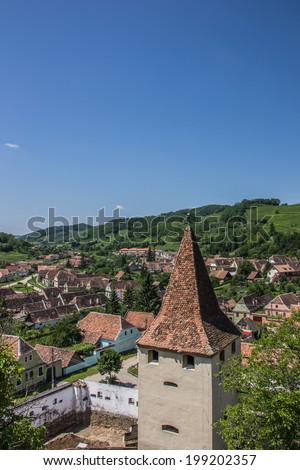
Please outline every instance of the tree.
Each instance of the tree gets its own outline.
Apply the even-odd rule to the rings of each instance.
[[[121,310],[121,305],[115,290],[112,290],[110,294],[110,296],[106,306],[106,312],[110,314],[119,315]]]
[[[272,237],[277,234],[277,232],[275,226],[273,222],[270,223],[269,231],[269,235]]]
[[[152,251],[151,247],[149,247],[147,253],[147,259],[146,257],[147,262],[150,262],[155,261],[155,252],[154,250]]]
[[[109,375],[109,383],[112,383],[114,379],[113,373],[118,373],[120,370],[122,366],[122,358],[120,354],[114,350],[112,349],[106,349],[101,355],[98,360],[98,365],[100,374],[103,374],[108,373]]]
[[[53,334],[52,334],[47,342],[50,345],[58,347],[65,347],[73,345],[81,340],[81,335],[80,331],[74,323],[67,319],[63,319],[55,325]]]
[[[300,316],[298,311],[290,319],[286,319],[280,326],[271,329],[266,334],[256,345],[250,358],[243,367],[240,363],[240,356],[233,356],[227,364],[222,367],[222,383],[225,390],[231,392],[238,390],[239,403],[233,406],[227,405],[224,417],[216,424],[221,435],[227,443],[229,449],[257,449],[282,450],[289,449],[300,450],[300,430],[299,426],[300,416],[300,332],[299,324]]]
[[[134,304],[135,299],[134,290],[132,287],[133,286],[127,285],[125,289],[123,299],[123,307],[124,313],[127,311],[132,309]]]
[[[12,450],[16,449],[29,450],[41,449],[43,447],[44,427],[33,428],[30,419],[14,415],[14,400],[13,395],[15,391],[15,380],[20,374],[22,367],[15,360],[7,346],[0,340],[0,450]]]
[[[136,304],[137,308],[145,312],[150,312],[157,313],[160,307],[160,300],[158,296],[156,287],[154,286],[151,274],[147,272],[147,274],[142,279],[141,286],[137,295],[137,299]]]

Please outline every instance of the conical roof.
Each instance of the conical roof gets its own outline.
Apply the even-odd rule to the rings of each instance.
[[[191,227],[187,227],[185,231],[176,262],[160,311],[155,320],[137,343],[138,346],[162,349],[189,354],[195,354],[211,356],[217,353],[240,336],[240,332],[220,309],[202,256]]]

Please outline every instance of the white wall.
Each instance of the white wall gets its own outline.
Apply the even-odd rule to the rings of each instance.
[[[88,387],[91,406],[91,410],[103,410],[110,412],[132,417],[137,418],[138,414],[138,392],[136,388],[131,388],[86,381]]]

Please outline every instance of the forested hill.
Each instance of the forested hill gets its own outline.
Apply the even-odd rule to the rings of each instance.
[[[203,253],[209,255],[220,253],[225,255],[232,254],[243,256],[266,256],[270,253],[287,253],[300,256],[300,204],[287,205],[282,203],[277,198],[261,199],[244,200],[233,205],[220,205],[216,204],[201,206],[194,209],[183,209],[162,214],[128,219],[127,218],[110,221],[105,225],[94,227],[83,224],[67,227],[52,227],[21,237],[33,243],[40,243],[53,245],[69,243],[73,247],[91,253],[99,250],[107,252],[123,247],[152,245],[169,250],[177,250],[183,233],[183,228],[188,220],[194,226],[201,243]]]

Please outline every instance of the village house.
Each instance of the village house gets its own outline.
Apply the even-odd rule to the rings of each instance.
[[[236,304],[233,309],[231,314],[228,314],[228,317],[236,324],[243,318],[247,317],[251,318],[256,321],[262,321],[261,314],[264,314],[264,308],[272,299],[274,295],[268,294],[260,296],[259,297],[256,293],[252,293],[254,294],[247,295],[241,298]]]
[[[258,339],[261,335],[262,328],[262,324],[251,319],[251,318],[247,317],[243,317],[237,324],[237,326],[241,331],[243,336],[242,337],[242,343],[245,338],[250,339],[248,338]]]
[[[266,317],[265,321],[267,321],[271,318],[268,317],[282,318],[282,319],[290,317],[292,313],[292,309],[295,309],[298,305],[300,310],[300,297],[293,293],[288,293],[284,294],[281,294],[275,297],[265,306],[264,310]]]
[[[123,352],[128,350],[135,349],[135,341],[140,338],[140,333],[136,327],[131,324],[122,317],[118,315],[114,315],[95,312],[91,312],[83,319],[76,324],[82,333],[84,342],[96,345],[99,348],[113,347],[118,352]]]
[[[0,268],[0,283],[3,283],[11,281],[14,277],[14,276],[8,269],[4,268]]]
[[[108,298],[110,298],[112,291],[115,291],[118,298],[122,300],[126,287],[130,286],[134,289],[136,289],[139,285],[137,281],[135,280],[124,280],[119,281],[112,281],[108,284],[106,288],[105,293]]]
[[[218,279],[220,282],[220,284],[223,284],[224,282],[229,280],[232,279],[232,275],[231,275],[230,271],[223,269],[219,270],[214,270],[210,272],[210,277],[212,277]]]
[[[52,377],[52,369],[55,373],[56,378],[57,377],[61,376],[61,360],[53,361],[50,367],[45,363],[37,351],[23,339],[19,336],[3,335],[1,339],[10,349],[15,359],[24,369],[22,370],[20,378],[16,379],[16,389],[18,393],[27,389],[31,389],[40,384],[51,381]]]
[[[272,268],[268,271],[267,275],[270,282],[277,282],[280,278],[282,276],[288,280],[291,280],[292,278],[300,276],[300,267],[298,263],[293,265],[291,262],[288,264],[273,264]]]
[[[76,352],[61,348],[36,344],[35,349],[38,353],[42,359],[47,365],[49,368],[53,364],[51,363],[61,361],[62,369],[62,375],[67,375],[73,366],[85,362],[81,358]]]
[[[29,326],[33,325],[35,329],[39,329],[45,326],[50,325],[55,325],[58,321],[63,319],[78,312],[80,310],[76,304],[74,305],[67,305],[59,306],[52,308],[44,310],[31,312],[26,316],[26,322]]]

